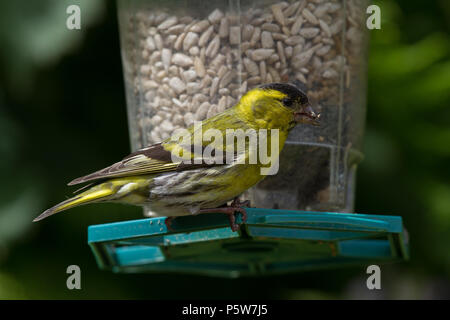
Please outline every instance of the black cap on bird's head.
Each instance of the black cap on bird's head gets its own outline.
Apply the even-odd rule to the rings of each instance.
[[[312,108],[309,102],[308,98],[305,93],[296,86],[292,84],[286,83],[271,83],[260,86],[260,89],[271,90],[276,90],[286,95],[281,101],[284,106],[294,109],[294,118],[297,123],[307,123],[315,125],[319,125],[320,114],[316,114]]]

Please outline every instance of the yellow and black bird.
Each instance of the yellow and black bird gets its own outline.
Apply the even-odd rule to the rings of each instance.
[[[178,159],[181,153],[195,159],[194,144],[188,150],[180,144],[179,137],[172,136],[164,141],[136,151],[115,164],[103,169],[71,181],[69,185],[91,182],[87,189],[45,211],[32,221],[38,221],[61,211],[85,204],[103,202],[114,202],[149,206],[155,215],[170,217],[210,212],[221,212],[229,215],[231,227],[235,232],[238,227],[234,220],[234,212],[239,211],[245,216],[245,211],[236,198],[265,177],[260,169],[266,165],[260,162],[251,164],[249,160],[254,152],[247,141],[244,149],[234,155],[231,162],[227,161],[212,163],[186,163]],[[278,128],[278,154],[282,150],[289,131],[298,123],[318,125],[319,117],[310,106],[307,96],[294,85],[283,83],[273,83],[263,85],[247,92],[236,105],[219,114],[202,122],[201,130],[215,129],[220,131],[225,137],[227,129],[258,130],[265,129],[269,131]],[[210,154],[226,154],[226,143],[201,142],[201,150],[212,143],[215,150]],[[195,133],[195,126],[191,126],[187,132],[194,137]],[[269,147],[271,136],[268,132],[267,137]],[[234,199],[230,207],[227,202]]]

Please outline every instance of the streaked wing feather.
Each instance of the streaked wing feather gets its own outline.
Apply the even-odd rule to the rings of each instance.
[[[110,166],[85,176],[73,180],[67,185],[73,185],[100,179],[147,174],[164,172],[176,170],[179,163],[173,163],[171,160],[171,153],[165,150],[162,145],[159,143],[139,150],[129,155],[122,160]]]
[[[129,155],[122,160],[110,166],[85,176],[79,177],[68,183],[68,185],[74,185],[96,180],[108,178],[115,178],[119,177],[161,173],[172,171],[181,171],[208,166],[212,166],[215,164],[208,164],[204,163],[198,164],[185,164],[181,162],[172,162],[171,152],[166,150],[161,143],[159,143],[154,145],[141,149]]]

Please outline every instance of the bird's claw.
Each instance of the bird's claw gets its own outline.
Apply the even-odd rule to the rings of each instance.
[[[174,230],[171,225],[172,225],[173,219],[176,217],[167,217],[164,222],[165,222],[165,223],[167,230],[173,232]]]
[[[245,223],[247,220],[247,214],[244,206],[246,207],[250,206],[250,201],[241,201],[237,198],[235,198],[230,206],[223,207],[219,208],[201,209],[199,213],[223,213],[228,215],[230,223],[231,231],[236,232],[239,228],[239,224],[236,223],[235,213],[238,212],[242,214],[242,223]]]
[[[235,232],[239,229],[239,224],[236,224],[236,218],[234,214],[238,212],[242,214],[242,223],[245,223],[247,220],[247,215],[246,211],[244,207],[250,207],[250,202],[249,200],[241,201],[237,196],[232,202],[230,206],[226,208],[230,211],[226,214],[228,214],[232,231]]]
[[[250,207],[250,200],[242,201],[241,202],[239,198],[235,198],[229,206],[222,207],[218,208],[202,209],[197,213],[223,213],[228,215],[230,223],[231,230],[234,232],[238,231],[240,225],[236,223],[236,219],[235,214],[237,212],[241,213],[242,217],[242,223],[245,223],[247,220],[247,215],[246,211],[244,207]],[[173,232],[172,223],[176,217],[167,217],[164,222],[168,231]]]

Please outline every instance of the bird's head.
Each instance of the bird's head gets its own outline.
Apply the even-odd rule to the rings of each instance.
[[[320,114],[314,112],[305,93],[292,84],[284,83],[269,83],[249,91],[242,98],[240,103],[241,109],[247,113],[259,123],[267,122],[267,127],[287,127],[289,130],[299,123],[306,124],[319,125]]]

